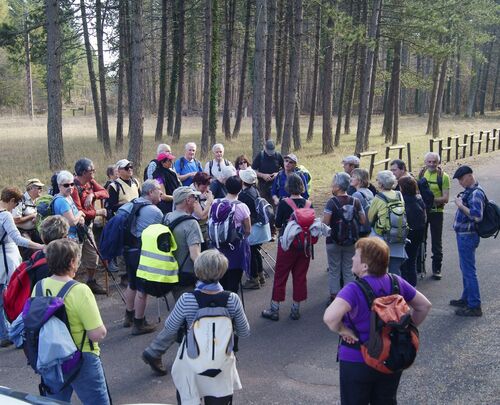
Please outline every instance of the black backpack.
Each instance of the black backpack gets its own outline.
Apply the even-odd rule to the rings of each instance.
[[[427,210],[428,211],[433,207],[434,203],[435,196],[434,195],[430,189],[429,183],[425,177],[421,177],[417,182],[418,187],[420,192],[420,194]]]
[[[157,166],[157,168],[160,163],[155,159],[153,159],[147,164],[144,170],[143,177],[144,181],[148,180],[148,176],[147,175],[148,169],[151,163],[155,162]]]
[[[483,212],[483,217],[481,221],[475,224],[476,230],[478,234],[481,238],[489,238],[493,236],[495,238],[497,237],[500,231],[500,208],[496,202],[488,200],[488,199],[484,191],[480,188],[474,188],[465,195],[464,194],[464,199],[467,199],[466,204],[468,207],[468,199],[471,197],[474,190],[478,190],[482,192],[484,196],[485,202]]]
[[[208,174],[212,177],[214,177],[212,173],[212,170],[214,162],[212,158],[209,163],[209,172]],[[226,166],[230,166],[231,164],[227,159],[223,159]]]
[[[338,198],[335,195],[332,199],[335,208],[332,212],[330,223],[331,227],[331,238],[338,246],[353,246],[359,238],[359,220],[355,205],[356,198],[349,196],[346,203],[342,204]]]

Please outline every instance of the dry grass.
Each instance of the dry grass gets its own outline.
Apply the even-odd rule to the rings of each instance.
[[[27,178],[38,177],[47,183],[50,176],[47,157],[46,118],[40,118],[30,121],[22,117],[0,117],[0,135],[2,139],[0,153],[0,189],[9,184],[22,187]],[[126,156],[126,148],[122,153],[114,152],[112,160],[105,159],[101,145],[96,142],[94,118],[89,115],[85,117],[65,117],[63,123],[65,156],[70,170],[74,161],[83,156],[92,158],[98,170],[98,180],[104,180],[106,166]],[[305,165],[311,173],[314,181],[313,188],[313,195],[323,195],[328,192],[332,174],[341,168],[341,157],[354,151],[355,124],[350,135],[342,135],[341,146],[329,155],[321,155],[321,117],[317,117],[315,125],[316,130],[313,142],[309,143],[304,142],[302,150],[298,151],[299,163]],[[414,170],[421,165],[423,154],[427,151],[429,137],[425,135],[426,117],[405,116],[400,119],[400,143],[412,142],[412,158]],[[441,126],[442,136],[461,134],[500,127],[500,113],[495,113],[480,119],[443,118]],[[244,153],[251,156],[251,119],[244,119],[240,137],[226,144],[226,158],[233,160],[238,154]],[[180,144],[173,146],[174,155],[181,156],[184,144],[189,140],[200,141],[201,119],[193,117],[183,118],[183,131]],[[149,161],[154,155],[156,147],[154,139],[155,118],[145,118],[144,162]],[[373,123],[372,136],[370,140],[370,150],[378,150],[380,158],[383,158],[384,144],[381,134],[382,117],[376,116]],[[304,139],[308,123],[307,117],[302,117],[301,124]],[[115,122],[113,118],[109,123],[114,134]],[[219,134],[218,139],[224,142],[223,135]],[[369,161],[362,161],[362,166],[367,165]],[[138,177],[142,177],[142,173],[138,173]]]

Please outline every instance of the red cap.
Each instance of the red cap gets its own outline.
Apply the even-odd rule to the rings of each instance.
[[[175,156],[168,152],[161,152],[161,153],[157,155],[157,160],[158,162],[162,162],[164,160],[172,160],[172,162],[175,158]]]

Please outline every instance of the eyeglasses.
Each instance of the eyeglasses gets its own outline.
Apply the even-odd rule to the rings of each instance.
[[[93,167],[92,169],[88,169],[87,172],[91,173],[95,173],[96,171]]]
[[[36,188],[37,190],[41,190],[44,188],[40,186],[37,186]]]
[[[73,183],[69,183],[61,184],[61,186],[65,188],[74,187],[75,185],[74,181]]]
[[[127,170],[133,169],[133,166],[132,165],[128,165],[122,169]]]
[[[284,163],[291,163],[295,164],[296,162],[292,160],[286,159],[285,158]]]

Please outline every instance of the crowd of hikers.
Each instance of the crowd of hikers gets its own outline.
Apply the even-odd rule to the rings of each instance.
[[[419,273],[424,278],[427,233],[430,227],[433,280],[443,278],[442,260],[443,208],[449,202],[450,176],[441,169],[439,154],[427,152],[422,170],[413,178],[402,159],[390,162],[390,170],[378,171],[374,185],[357,156],[346,156],[342,162],[344,171],[333,174],[332,195],[325,204],[322,217],[317,217],[310,199],[312,176],[293,153],[282,157],[270,139],[252,161],[242,154],[233,163],[225,158],[223,144],[213,145],[213,158],[203,165],[196,158],[196,143],[186,143],[183,157],[176,158],[167,144],[158,145],[156,157],[146,167],[141,181],[134,174],[134,163],[123,158],[106,169],[107,181],[103,186],[95,180],[96,167],[89,158],[78,159],[72,172],[63,170],[53,174],[47,195],[42,193],[45,185],[39,178],[28,179],[24,193],[14,186],[2,189],[0,201],[0,347],[23,347],[30,365],[41,376],[40,393],[52,398],[69,401],[74,390],[84,404],[108,404],[111,399],[100,360],[98,343],[106,337],[106,330],[94,295],[108,292],[95,278],[100,262],[114,281],[116,275],[125,290],[116,285],[125,305],[123,324],[135,336],[154,332],[158,326],[147,322],[145,312],[148,296],[161,297],[172,294],[176,302],[162,329],[142,353],[142,359],[159,375],[168,374],[161,357],[176,341],[180,344],[171,370],[179,404],[231,404],[234,389],[241,389],[234,353],[238,350],[238,339],[248,336],[251,330],[244,310],[243,290],[260,289],[267,281],[263,260],[275,270],[270,305],[262,310],[262,317],[278,322],[290,273],[293,285],[289,319],[300,320],[300,304],[308,298],[307,274],[318,238],[326,237],[328,285],[324,323],[342,337],[339,346],[341,403],[345,404],[394,403],[402,371],[413,363],[418,349],[418,325],[424,320],[432,305],[416,288]],[[489,201],[469,166],[461,165],[454,175],[464,190],[455,200],[457,211],[454,225],[464,286],[461,298],[449,301],[459,316],[482,316],[474,254],[480,239],[498,233],[498,207]],[[275,258],[262,245],[276,241],[278,246]],[[73,281],[76,274],[86,282]]]

